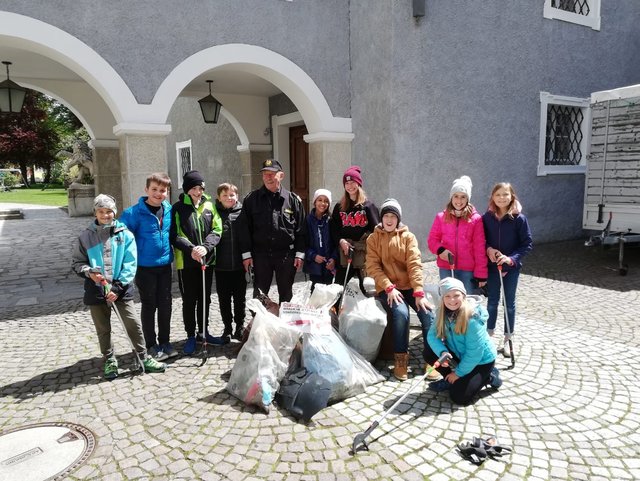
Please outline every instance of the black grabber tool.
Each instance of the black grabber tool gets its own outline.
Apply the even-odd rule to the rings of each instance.
[[[202,331],[203,341],[201,353],[202,361],[200,367],[204,366],[208,359],[207,333],[206,324],[206,278],[205,274],[206,268],[205,256],[202,256],[200,260],[201,264],[202,276],[202,303],[201,301],[202,309]]]
[[[360,445],[362,445],[362,449],[368,450],[368,446],[365,440],[383,421],[408,395],[414,391],[416,387],[420,386],[431,372],[441,366],[446,364],[452,357],[450,353],[445,352],[434,364],[427,369],[423,376],[416,381],[414,381],[410,388],[382,415],[380,419],[373,422],[366,431],[355,436],[352,447],[352,455],[356,455]]]
[[[450,251],[448,254],[448,260],[449,266],[451,273],[451,277],[454,278],[455,278],[454,269],[455,271],[455,263],[454,256]]]
[[[514,351],[510,325],[507,307],[506,295],[505,295],[503,279],[502,274],[502,265],[497,265],[499,276],[501,288],[501,294],[503,302],[504,316],[507,338],[507,343],[508,341],[511,357],[511,365],[509,369],[513,369],[515,366],[515,355]]]

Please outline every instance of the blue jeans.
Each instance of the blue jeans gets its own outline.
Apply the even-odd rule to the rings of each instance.
[[[476,287],[473,281],[473,272],[469,271],[454,269],[454,277],[459,280],[463,283],[468,294],[474,294]],[[439,268],[439,275],[441,280],[447,277],[451,277],[451,270],[447,269]]]
[[[391,314],[392,322],[392,330],[394,342],[394,353],[404,353],[408,352],[409,324],[409,306],[415,311],[421,324],[423,333],[423,343],[427,333],[434,319],[434,315],[431,311],[417,310],[412,288],[408,290],[400,290],[404,298],[404,303],[395,303],[390,308],[387,301],[388,297],[385,291],[378,293],[378,298],[387,312]]]
[[[499,274],[495,263],[490,263],[488,271],[488,301],[487,308],[489,316],[487,326],[489,330],[495,329],[498,306],[500,303],[500,290],[501,290]],[[504,295],[506,299],[507,309],[510,331],[513,335],[515,326],[516,306],[515,300],[516,296],[516,292],[520,271],[516,269],[502,272],[508,272],[502,279],[504,287]],[[505,318],[505,336],[507,333]]]

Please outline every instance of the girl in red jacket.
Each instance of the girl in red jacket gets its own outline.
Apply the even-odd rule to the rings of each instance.
[[[454,277],[462,281],[468,293],[474,292],[476,282],[478,287],[482,287],[486,284],[487,276],[487,260],[485,250],[485,237],[482,218],[470,202],[472,186],[472,181],[467,175],[454,180],[450,193],[450,199],[445,209],[435,216],[428,238],[428,246],[431,252],[437,255],[437,262],[440,278],[451,277],[451,269],[454,268]],[[450,255],[453,262],[450,265]]]

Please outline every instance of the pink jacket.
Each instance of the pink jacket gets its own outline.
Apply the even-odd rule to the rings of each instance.
[[[454,256],[455,269],[473,272],[474,278],[486,280],[488,276],[485,238],[482,218],[474,208],[470,221],[458,218],[450,222],[445,222],[445,211],[439,212],[435,218],[428,237],[428,247],[432,253],[437,255],[438,250],[442,247],[452,252]],[[450,269],[449,263],[437,256],[437,267],[445,269]]]

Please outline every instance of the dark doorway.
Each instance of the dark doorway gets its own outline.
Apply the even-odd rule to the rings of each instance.
[[[300,196],[307,212],[309,212],[309,152],[308,145],[302,137],[308,133],[306,126],[302,125],[289,128],[290,157],[291,171],[290,185],[291,190]]]

